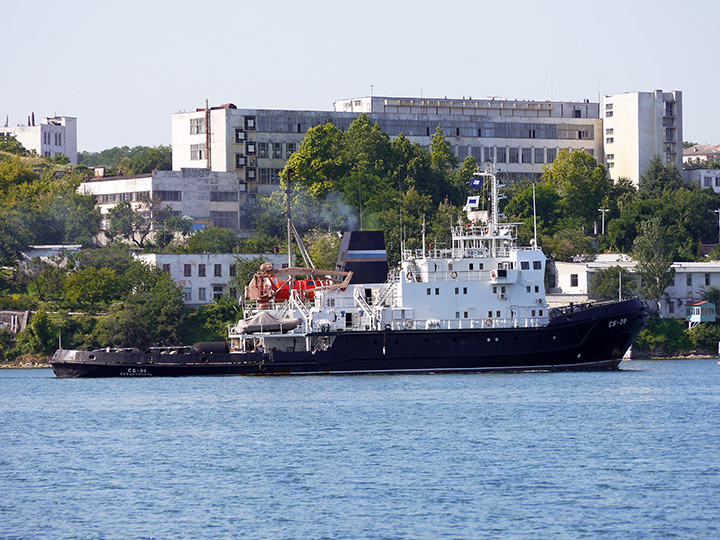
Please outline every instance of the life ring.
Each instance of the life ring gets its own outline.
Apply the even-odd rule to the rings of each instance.
[[[405,327],[408,329],[412,329],[414,325],[413,320],[406,320],[405,323]]]
[[[496,275],[494,271],[491,271],[490,275],[491,277],[491,279],[495,279]]]
[[[450,275],[450,277],[454,279],[457,278],[458,274],[456,271],[452,271]]]
[[[490,319],[486,319],[485,322],[485,326],[492,326],[492,320]]]

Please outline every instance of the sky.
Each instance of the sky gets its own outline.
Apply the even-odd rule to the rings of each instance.
[[[241,108],[332,110],[334,100],[373,94],[377,96],[524,99],[541,100],[599,101],[601,95],[635,91],[683,91],[683,139],[706,144],[720,144],[719,72],[714,69],[720,2],[704,2],[688,9],[676,1],[606,0],[598,3],[581,0],[444,0],[366,0],[354,3],[323,0],[226,0],[120,1],[112,0],[25,1],[0,0],[4,57],[0,69],[0,125],[24,124],[33,111],[37,121],[49,115],[73,116],[78,119],[78,151],[94,151],[119,146],[171,144],[171,114],[201,107],[232,103]]]

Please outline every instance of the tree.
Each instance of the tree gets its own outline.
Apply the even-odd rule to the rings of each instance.
[[[20,352],[24,354],[28,354],[48,356],[57,348],[57,327],[53,324],[45,310],[40,309],[32,318],[29,324],[24,331],[19,334],[17,338],[17,346]]]
[[[679,171],[674,166],[666,167],[662,162],[660,156],[655,155],[650,161],[640,178],[639,187],[640,194],[646,197],[660,197],[665,191],[678,189],[683,185]]]
[[[229,288],[238,290],[240,296],[244,298],[244,288],[248,285],[255,274],[259,271],[260,267],[265,261],[262,257],[255,257],[251,259],[237,256],[235,258],[235,276],[230,279],[228,284]]]
[[[635,277],[627,270],[619,266],[613,266],[608,268],[600,270],[593,275],[591,279],[590,296],[595,299],[605,301],[618,299],[618,297],[627,298],[634,295],[637,284]],[[617,293],[621,286],[621,295]]]
[[[121,280],[113,269],[88,267],[78,270],[67,277],[64,284],[64,298],[71,307],[93,308],[117,298],[121,289]]]
[[[665,289],[673,280],[675,271],[671,268],[672,260],[671,253],[665,241],[665,231],[658,216],[642,222],[639,227],[639,234],[633,243],[633,257],[638,260],[637,271],[641,279],[641,289],[644,297],[658,303]]]
[[[27,156],[31,154],[14,136],[10,135],[0,135],[0,151],[3,151],[21,156]]]
[[[143,349],[152,344],[159,345],[173,345],[183,342],[184,327],[188,312],[183,302],[181,290],[168,273],[159,268],[139,263],[130,269],[130,277],[134,289],[123,301],[112,305],[108,316],[102,319],[95,329],[92,340],[104,346],[133,346]]]
[[[574,227],[570,228],[562,228],[555,234],[551,236],[542,236],[539,241],[543,246],[547,255],[555,261],[576,262],[583,262],[592,261],[595,257],[596,253],[593,244],[593,239],[585,235],[580,227]]]
[[[238,244],[237,234],[231,229],[210,226],[196,232],[188,238],[184,250],[188,253],[233,253]]]
[[[338,188],[338,182],[350,169],[343,156],[343,133],[331,123],[310,128],[297,151],[291,155],[284,170],[281,174],[282,184],[285,185],[288,179],[288,170],[292,171],[290,182],[298,182],[307,188],[313,196],[323,198],[331,191]]]
[[[121,238],[131,241],[141,248],[145,247],[145,243],[152,230],[173,218],[173,212],[171,206],[163,205],[161,197],[157,194],[153,194],[152,197],[146,195],[141,198],[138,204],[134,206],[128,201],[123,201],[111,209],[108,213],[110,225],[106,234],[110,239]]]
[[[561,206],[568,216],[581,218],[586,226],[596,220],[598,215],[598,209],[610,188],[610,184],[605,167],[598,164],[592,155],[587,152],[579,150],[570,151],[563,149],[558,154],[551,166],[544,166],[542,180],[554,182],[559,192]]]
[[[336,232],[323,231],[319,229],[314,229],[303,238],[303,241],[306,246],[310,256],[314,263],[316,268],[333,270],[335,268],[339,254],[341,237]]]

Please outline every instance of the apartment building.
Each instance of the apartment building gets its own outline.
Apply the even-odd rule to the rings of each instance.
[[[675,262],[671,267],[674,271],[674,281],[664,290],[659,307],[660,317],[679,318],[683,319],[687,316],[685,306],[702,300],[703,292],[710,287],[720,287],[720,261],[708,261],[706,262]],[[568,298],[575,302],[582,302],[593,298],[592,285],[592,278],[599,271],[615,266],[634,272],[637,262],[632,260],[627,256],[620,256],[615,260],[611,260],[611,255],[603,255],[604,260],[585,263],[556,262],[556,284],[551,290],[558,299],[566,302]],[[554,304],[551,300],[552,295],[548,295],[548,302]]]
[[[184,303],[189,306],[197,306],[210,303],[226,294],[236,297],[243,292],[238,288],[246,285],[235,283],[237,259],[249,260],[260,257],[267,262],[272,262],[277,269],[286,266],[287,255],[277,254],[225,254],[139,254],[135,257],[147,263],[161,268],[170,273],[174,281],[182,288]]]
[[[608,172],[613,180],[623,177],[629,178],[635,186],[639,185],[640,178],[653,156],[660,156],[665,166],[674,165],[681,171],[683,159],[682,144],[683,139],[682,120],[682,91],[665,92],[657,90],[653,92],[630,92],[605,96],[603,100],[603,129],[602,140]]]
[[[172,122],[173,170],[188,167],[205,167],[218,172],[237,171],[248,185],[248,198],[277,189],[279,174],[289,157],[299,146],[310,128],[330,122],[343,131],[363,112],[391,138],[401,134],[428,148],[437,127],[441,127],[460,161],[471,155],[479,162],[493,160],[512,180],[540,177],[543,166],[552,163],[560,148],[584,149],[602,160],[602,120],[599,114],[599,104],[588,102],[544,102],[491,99],[472,100],[377,97],[362,97],[335,101],[333,111],[315,111],[242,109],[230,104],[173,114]]]
[[[245,207],[246,185],[235,172],[212,172],[206,169],[182,169],[178,171],[153,171],[152,173],[126,176],[98,176],[81,183],[79,187],[80,192],[94,195],[103,216],[117,204],[124,201],[136,203],[145,195],[149,196],[158,195],[176,214],[192,218],[198,228],[207,225],[229,228],[240,232],[247,229]],[[104,220],[100,227],[107,230],[107,224]]]
[[[77,164],[77,119],[73,117],[59,116],[46,118],[36,125],[33,116],[28,118],[28,124],[11,127],[0,127],[0,136],[7,135],[14,136],[26,149],[35,151],[39,156],[52,157],[59,155],[64,155],[68,156],[71,164]]]

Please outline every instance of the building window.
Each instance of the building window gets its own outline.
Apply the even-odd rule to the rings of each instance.
[[[507,159],[506,158],[506,150],[508,150],[504,147],[497,147],[496,158],[496,162],[499,163],[506,163]]]
[[[198,300],[201,301],[206,301],[206,289],[205,287],[201,287],[199,288],[198,289]]]
[[[191,153],[190,160],[201,160],[206,159],[206,147],[205,143],[200,144],[191,144]]]
[[[259,142],[258,145],[258,157],[261,158],[268,158],[269,152],[268,154],[269,143],[265,142]]]
[[[246,145],[246,154],[251,155],[256,155],[257,151],[257,146],[255,142],[247,142]]]
[[[256,118],[253,116],[247,116],[249,117],[245,117],[245,129],[248,130],[255,130],[256,128]]]
[[[198,276],[201,277],[206,277],[206,265],[204,264],[199,264],[198,267]]]
[[[235,191],[210,191],[210,202],[238,202],[238,193]]]
[[[529,265],[529,261],[521,261],[521,270],[529,270],[530,266]]]
[[[431,290],[432,289],[428,288],[426,290],[427,295],[431,295]]]
[[[214,264],[214,277],[222,277],[222,264]]]
[[[231,277],[235,277],[236,275],[236,265],[234,264],[230,264],[229,267],[229,276]]]
[[[541,270],[542,268],[542,262],[540,261],[533,261],[533,269],[536,270]]]
[[[296,151],[296,143],[286,143],[286,156],[290,158],[290,155]]]
[[[200,134],[204,134],[206,132],[205,125],[205,118],[190,118],[190,135]]]
[[[189,287],[185,287],[183,290],[183,300],[186,301],[190,301],[192,300],[192,296],[191,292],[193,290]]]
[[[228,211],[212,211],[211,209],[210,216],[213,223],[213,226],[218,227],[234,229],[238,229],[238,212]]]
[[[544,163],[544,149],[542,148],[535,148],[534,151],[534,163]]]
[[[668,305],[668,311],[671,315],[675,313],[675,304],[673,300],[669,300]]]
[[[577,287],[578,285],[578,274],[571,274],[570,277],[570,283],[571,287]]]
[[[614,129],[612,128],[607,128],[606,131],[606,135],[613,135],[614,133]]]
[[[182,201],[182,191],[175,191],[161,190],[154,192],[161,197],[162,202],[171,201]]]
[[[245,133],[243,129],[236,128],[235,131],[235,142],[237,143],[241,143],[245,141],[246,137]]]
[[[224,286],[222,285],[214,285],[213,288],[213,299],[216,300],[220,300],[223,295],[224,291]]]
[[[606,118],[610,118],[613,117],[613,111],[606,111]]]
[[[692,286],[692,274],[687,274],[686,277],[686,285],[690,287]]]
[[[191,264],[184,264],[184,269],[183,273],[184,277],[191,277]]]
[[[282,143],[273,143],[272,147],[273,149],[273,158],[277,159],[281,159],[282,157]]]
[[[241,168],[245,166],[246,164],[246,157],[242,154],[235,154],[235,164],[236,168]]]
[[[510,148],[509,149],[509,163],[518,163],[519,161],[519,149],[516,147],[512,147]]]
[[[704,275],[705,281],[705,286],[710,286],[711,281],[710,280],[710,275],[711,274],[707,273]]]
[[[555,159],[557,151],[555,148],[548,148],[547,151],[547,163],[553,163]]]
[[[439,288],[435,288],[435,295],[439,295]]]
[[[574,113],[573,116],[575,118],[581,118],[581,110],[577,109],[576,109],[572,112]]]
[[[163,271],[170,273],[170,264],[163,264],[162,267]]]
[[[530,148],[522,148],[522,163],[531,163],[532,155],[532,149]]]

